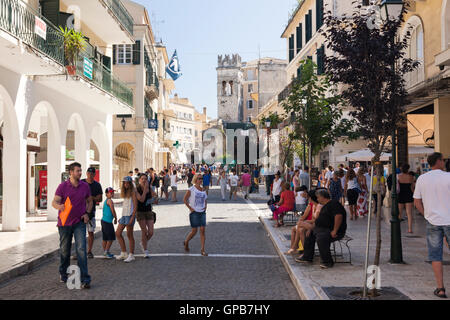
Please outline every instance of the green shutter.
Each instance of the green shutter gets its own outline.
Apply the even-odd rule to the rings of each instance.
[[[60,4],[59,0],[40,0],[40,2],[42,10],[42,15],[50,21],[55,25],[59,25],[59,20]]]
[[[133,63],[134,65],[138,65],[140,64],[140,60],[141,54],[140,56],[141,48],[141,41],[137,39],[135,44],[133,44]]]
[[[117,45],[113,45],[113,65],[116,65],[117,61]]]
[[[305,16],[306,26],[306,39],[305,43],[308,43],[310,39],[311,41],[312,35],[312,10],[309,10],[309,13]]]
[[[294,51],[295,53],[294,44],[294,35],[290,35],[292,36],[289,39],[289,62],[293,60],[294,58]]]
[[[323,0],[316,0],[316,30],[319,30],[320,28],[323,24],[324,6]]]
[[[324,65],[325,49],[323,44],[318,50],[317,48],[317,74],[320,75],[324,73],[325,71]]]
[[[302,25],[300,22],[300,24],[297,28],[297,53],[299,53],[301,51],[303,43],[302,34],[303,30],[302,29]]]

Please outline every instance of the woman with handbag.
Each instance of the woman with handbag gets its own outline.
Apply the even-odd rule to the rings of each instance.
[[[356,175],[353,169],[349,169],[347,172],[346,179],[345,188],[344,192],[348,200],[349,205],[350,215],[351,215],[350,220],[355,220],[357,219],[356,210],[356,206],[358,198],[359,192],[359,187]]]
[[[189,242],[197,233],[198,228],[200,228],[201,248],[201,252],[202,256],[209,256],[205,251],[205,238],[206,218],[207,198],[207,194],[202,185],[203,183],[203,179],[201,174],[197,174],[193,179],[194,186],[189,189],[186,193],[184,198],[184,202],[187,207],[190,211],[190,215],[189,217],[192,230],[191,231],[183,243],[185,251],[188,252],[190,251],[189,246]]]

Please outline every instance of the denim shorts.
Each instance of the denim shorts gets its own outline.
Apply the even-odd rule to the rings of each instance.
[[[124,216],[119,220],[119,224],[122,225],[128,225],[130,221],[131,217],[132,216]],[[135,218],[132,225],[134,226],[134,225],[136,221],[136,220]]]
[[[434,262],[442,262],[443,258],[443,239],[445,235],[448,243],[450,243],[450,226],[435,226],[427,222],[427,232],[428,254],[428,260]]]
[[[305,204],[298,204],[294,205],[296,206],[296,211],[299,212],[305,212],[307,207],[307,205]]]
[[[206,212],[192,212],[189,217],[190,221],[190,224],[192,228],[205,227],[206,225]]]

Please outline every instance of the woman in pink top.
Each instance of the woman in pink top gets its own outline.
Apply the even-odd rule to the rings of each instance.
[[[251,175],[249,174],[247,168],[246,170],[245,168],[244,173],[241,177],[241,183],[242,189],[245,199],[248,199],[249,187],[250,189],[251,181]]]
[[[283,220],[284,213],[289,211],[293,211],[295,207],[295,194],[294,192],[290,190],[290,185],[289,183],[286,183],[282,184],[282,191],[280,200],[277,205],[278,205],[278,208],[274,211],[273,216],[277,223],[275,227],[279,227],[283,225],[284,225]]]

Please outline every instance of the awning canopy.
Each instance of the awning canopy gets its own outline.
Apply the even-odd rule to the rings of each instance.
[[[339,162],[356,161],[372,161],[374,154],[368,149],[363,149],[358,151],[341,156],[337,157],[337,161]],[[382,153],[380,159],[380,161],[390,161],[391,155],[392,157],[391,153]]]

